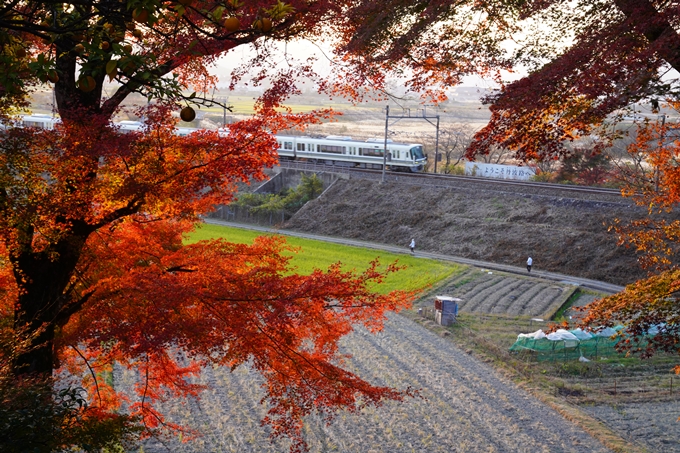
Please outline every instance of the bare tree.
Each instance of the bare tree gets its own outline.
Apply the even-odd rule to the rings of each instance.
[[[476,130],[471,124],[455,122],[440,126],[439,130],[438,153],[441,157],[442,165],[437,165],[438,172],[442,172],[448,174],[456,171],[455,169],[460,163],[464,156],[465,150],[470,143],[476,131]],[[425,146],[429,158],[427,171],[433,171],[436,145],[436,135],[433,131],[432,133],[423,133],[418,138]]]
[[[506,148],[494,146],[487,155],[481,156],[484,163],[501,164],[515,164],[514,153]]]

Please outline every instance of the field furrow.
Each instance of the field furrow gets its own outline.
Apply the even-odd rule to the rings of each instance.
[[[518,285],[513,288],[512,292],[502,299],[492,308],[491,313],[498,314],[506,314],[517,302],[521,298],[523,294],[536,284],[529,280],[521,279],[517,280]]]
[[[507,278],[501,283],[497,285],[498,289],[495,293],[489,295],[485,301],[477,308],[476,312],[485,313],[495,313],[497,312],[504,313],[507,306],[522,293],[517,292],[517,288],[521,288],[522,281],[518,279]]]
[[[353,356],[345,365],[373,383],[404,388],[408,386],[420,389],[422,398],[410,399],[402,403],[388,402],[381,408],[362,407],[357,414],[342,412],[328,426],[320,417],[312,416],[306,420],[305,435],[313,452],[494,452],[499,453],[530,452],[607,452],[601,444],[484,364],[457,348],[451,343],[403,317],[391,315],[384,331],[375,336],[361,329],[345,339],[342,349]],[[179,439],[151,440],[144,445],[145,453],[176,452],[284,452],[290,445],[281,439],[270,444],[267,430],[259,425],[259,421],[266,411],[266,406],[259,404],[262,394],[257,375],[244,366],[231,373],[225,369],[206,369],[200,381],[214,387],[204,393],[200,402],[174,403],[163,409],[172,414],[172,421],[185,424],[203,434],[195,442],[183,443]]]
[[[494,284],[498,281],[498,277],[485,273],[479,272],[477,277],[458,286],[453,285],[453,289],[459,294],[459,297],[466,299],[474,296],[478,290],[484,289]]]
[[[407,340],[401,346],[404,352],[415,358],[419,352],[427,364],[438,363],[433,373],[437,376],[443,376],[443,380],[435,378],[424,383],[429,390],[443,399],[459,414],[464,414],[484,436],[484,444],[491,443],[490,447],[494,449],[495,434],[503,431],[512,433],[512,443],[522,444],[520,438],[527,435],[525,421],[517,419],[517,415],[522,415],[520,408],[532,408],[537,403],[529,395],[514,391],[514,385],[506,382],[498,376],[494,370],[481,364],[446,341],[435,336],[427,341],[423,336],[428,337],[431,333],[411,328],[406,320],[394,320],[403,324],[405,328],[400,329],[397,334]],[[565,441],[539,423],[532,432],[539,436],[528,441],[537,445],[546,443],[554,450]],[[491,451],[524,451],[521,449],[515,450],[513,445],[506,445],[507,439],[503,439],[500,450]],[[419,351],[409,350],[409,346],[418,345]]]
[[[437,294],[460,298],[459,308],[460,312],[517,316],[541,317],[556,312],[563,301],[562,297],[566,289],[564,285],[546,282],[526,276],[517,276],[501,273],[494,273],[478,270],[474,272],[470,271],[449,282],[437,290]],[[421,306],[431,308],[431,302],[428,301]]]
[[[471,294],[471,297],[463,297],[463,302],[460,308],[465,311],[472,312],[479,312],[478,307],[483,304],[486,299],[498,291],[499,287],[498,285],[507,280],[503,277],[499,276],[485,282],[480,283]]]
[[[559,301],[563,293],[563,289],[555,286],[550,286],[541,292],[528,303],[529,310],[531,315],[546,315],[551,312],[551,307],[554,307]]]
[[[533,306],[533,300],[539,296],[549,286],[544,283],[539,283],[535,284],[514,301],[514,302],[509,308],[507,314],[510,315],[523,315],[538,316],[544,314],[536,311]]]

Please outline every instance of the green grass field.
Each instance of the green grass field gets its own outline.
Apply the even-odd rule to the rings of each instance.
[[[465,267],[457,264],[415,257],[408,254],[397,254],[371,249],[367,249],[293,237],[285,237],[288,244],[299,249],[297,253],[293,253],[292,263],[297,273],[302,274],[309,274],[314,268],[325,269],[333,263],[342,262],[344,271],[354,270],[361,273],[373,259],[379,257],[381,264],[385,265],[397,261],[399,265],[407,267],[397,273],[391,275],[375,290],[381,293],[386,293],[393,290],[420,291],[425,290],[444,279],[461,272]],[[209,239],[221,238],[234,243],[251,243],[255,237],[262,236],[260,232],[245,229],[206,224],[186,238],[188,243]]]

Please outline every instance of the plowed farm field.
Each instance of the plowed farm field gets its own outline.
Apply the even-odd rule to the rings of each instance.
[[[635,453],[663,451],[680,453],[679,382],[673,384],[672,357],[652,364],[615,359],[603,361],[537,362],[529,356],[512,355],[507,350],[518,334],[545,328],[553,315],[569,316],[560,309],[566,303],[592,301],[594,294],[579,294],[578,288],[567,282],[548,282],[527,274],[516,275],[470,267],[417,300],[413,310],[403,315],[389,315],[384,331],[374,336],[361,328],[344,339],[343,351],[352,356],[344,366],[377,385],[419,389],[421,397],[377,408],[363,407],[358,414],[341,413],[329,424],[317,417],[307,418],[304,431],[311,452],[384,453],[415,452],[530,452],[616,452]],[[222,368],[206,368],[196,382],[209,386],[199,400],[169,402],[163,410],[171,421],[195,430],[197,437],[188,442],[185,436],[146,440],[142,447],[143,453],[180,452],[286,452],[291,445],[285,440],[270,441],[268,430],[258,423],[266,414],[260,377],[245,366],[232,371]],[[437,325],[428,318],[435,293],[461,298],[459,323],[447,328]],[[114,380],[120,386],[130,386],[136,377],[116,369]]]
[[[605,431],[599,431],[598,438],[611,440],[608,430],[617,438],[615,444],[606,443],[619,451],[680,452],[680,378],[673,373],[673,367],[678,363],[677,356],[660,354],[649,360],[642,360],[620,356],[602,357],[590,361],[564,360],[557,357],[548,362],[537,362],[535,355],[510,353],[508,349],[516,339],[518,333],[534,332],[540,328],[546,329],[554,317],[568,321],[581,314],[565,307],[584,305],[597,298],[596,294],[584,292],[569,282],[550,282],[534,278],[528,273],[520,275],[508,274],[470,267],[416,302],[416,308],[421,308],[421,313],[410,317],[431,330],[447,336],[460,347],[476,354],[487,361],[499,364],[517,379],[539,391],[543,398],[563,409],[578,411],[570,417],[585,428],[603,426]],[[459,321],[453,328],[443,329],[432,321],[432,299],[435,294],[460,298],[459,308],[460,314]]]
[[[551,318],[575,291],[576,287],[567,283],[561,284],[530,278],[529,272],[525,277],[489,271],[470,267],[463,273],[448,281],[436,290],[441,294],[452,296],[462,300],[459,305],[459,310],[468,313],[501,314],[513,316],[521,316],[538,317],[547,319]],[[422,303],[426,304],[430,301],[425,299]]]
[[[347,367],[373,382],[403,388],[409,386],[420,389],[422,397],[409,400],[404,403],[392,403],[380,408],[365,408],[357,415],[341,414],[329,425],[318,419],[309,419],[305,427],[306,437],[312,452],[496,452],[500,453],[523,452],[605,452],[610,451],[587,433],[496,372],[492,367],[472,357],[449,341],[402,316],[391,315],[382,334],[375,335],[359,330],[346,339],[344,347],[353,357]],[[180,438],[148,441],[143,448],[143,452],[283,452],[289,447],[285,441],[269,443],[268,432],[257,423],[267,410],[259,403],[261,396],[257,376],[244,367],[231,373],[226,369],[206,369],[200,380],[213,388],[199,401],[168,407],[174,421],[193,427],[202,435],[192,442],[182,443]],[[119,373],[117,379],[123,382],[132,378]]]

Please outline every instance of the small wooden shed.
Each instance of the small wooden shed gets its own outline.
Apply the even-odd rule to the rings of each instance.
[[[435,315],[435,321],[439,324],[445,326],[449,326],[456,322],[458,311],[459,302],[463,302],[461,299],[448,296],[436,296],[434,301]]]

